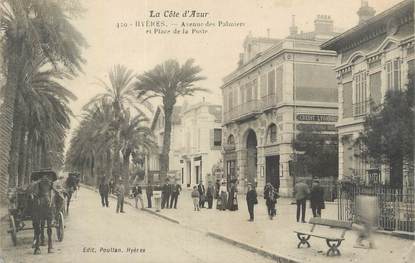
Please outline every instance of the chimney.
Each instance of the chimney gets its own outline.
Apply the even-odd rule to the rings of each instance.
[[[374,16],[376,12],[374,8],[369,6],[367,0],[361,0],[361,6],[357,12],[359,19],[359,24],[360,24],[368,20]]]
[[[270,38],[270,30],[271,29],[267,28],[267,38]]]
[[[244,62],[244,53],[240,53],[239,56],[238,67],[239,67],[243,66]]]
[[[329,33],[333,32],[333,21],[329,15],[317,15],[316,19],[314,21],[315,28],[315,32],[318,34],[322,34]]]
[[[290,33],[290,35],[296,35],[298,32],[298,28],[295,24],[295,15],[292,15],[292,23],[289,29]]]

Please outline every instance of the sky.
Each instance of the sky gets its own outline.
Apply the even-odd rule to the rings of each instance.
[[[87,40],[89,47],[84,51],[83,56],[87,61],[83,68],[84,73],[72,80],[68,80],[64,84],[79,98],[70,105],[76,117],[72,123],[72,129],[76,127],[79,123],[82,106],[98,93],[102,92],[103,88],[95,84],[97,78],[107,81],[109,71],[115,64],[121,64],[133,70],[137,74],[141,74],[168,59],[176,59],[182,63],[189,58],[194,58],[196,64],[203,69],[202,74],[207,79],[197,84],[211,91],[207,94],[197,94],[195,99],[188,100],[192,103],[201,101],[203,96],[209,102],[221,104],[220,87],[222,83],[222,78],[236,69],[239,53],[243,52],[242,47],[243,40],[250,31],[255,36],[267,37],[267,29],[270,29],[270,37],[277,38],[285,38],[288,34],[292,15],[296,16],[296,24],[301,32],[313,31],[314,26],[313,21],[318,14],[326,14],[331,16],[334,21],[334,27],[346,30],[357,24],[358,18],[356,13],[361,4],[361,0],[208,0],[86,0],[82,0],[83,5],[86,10],[82,18],[72,21]],[[146,34],[145,29],[134,27],[135,21],[162,21],[170,26],[162,28],[171,30],[182,22],[210,22],[226,21],[245,24],[240,27],[211,27],[206,34]],[[399,0],[369,0],[369,4],[379,13],[401,1]],[[197,18],[181,17],[186,10],[195,10],[201,13],[208,13],[207,17]],[[165,11],[171,11],[179,13],[180,17],[163,17]],[[149,18],[150,10],[161,11],[161,17]],[[127,27],[116,27],[125,23]]]

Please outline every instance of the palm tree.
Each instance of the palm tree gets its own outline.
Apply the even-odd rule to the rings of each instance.
[[[167,177],[167,173],[169,169],[169,156],[171,140],[172,119],[173,108],[175,105],[178,97],[191,96],[198,91],[208,91],[205,89],[194,86],[195,82],[206,79],[198,74],[203,70],[198,66],[194,66],[194,59],[188,59],[182,66],[175,60],[167,60],[162,64],[158,65],[153,69],[144,73],[138,77],[138,80],[135,86],[138,98],[145,98],[146,100],[157,97],[161,98],[163,106],[165,119],[164,120],[164,129],[162,150],[160,156],[160,177],[162,181]]]
[[[22,80],[24,74],[22,65],[31,60],[39,54],[44,55],[47,59],[55,68],[62,67],[70,73],[74,74],[81,69],[81,65],[83,62],[81,55],[81,48],[85,47],[86,43],[82,36],[70,23],[68,14],[74,11],[65,1],[19,0],[1,0],[0,5],[0,42],[3,50],[6,75],[6,85],[4,88],[4,101],[0,108],[0,126],[1,132],[0,143],[1,147],[0,158],[0,201],[5,201],[8,184],[8,170],[9,156],[13,126],[13,122],[16,98],[16,94],[19,84]]]
[[[143,102],[137,99],[136,96],[133,85],[133,81],[135,76],[132,71],[121,65],[116,65],[109,73],[109,83],[99,79],[98,84],[105,89],[105,92],[97,95],[88,102],[83,108],[86,109],[97,102],[97,101],[106,100],[112,104],[113,115],[113,119],[111,123],[113,134],[114,132],[113,143],[113,150],[112,175],[116,183],[121,175],[123,177],[126,175],[122,173],[120,158],[120,152],[121,148],[120,139],[120,126],[124,118],[127,105],[131,107],[141,115],[146,115],[146,110],[152,110],[150,103]]]
[[[129,178],[130,156],[134,155],[147,153],[156,149],[156,144],[154,141],[153,135],[151,129],[147,126],[144,125],[148,123],[148,119],[139,114],[134,117],[130,118],[130,115],[127,113],[125,118],[120,128],[120,133],[121,149],[123,160],[123,174],[125,174],[127,179]]]

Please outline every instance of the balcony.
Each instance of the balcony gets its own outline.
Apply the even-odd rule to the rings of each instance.
[[[262,100],[264,110],[266,110],[275,106],[276,106],[277,102],[277,98],[276,94],[270,94],[270,95],[263,97]]]
[[[353,117],[357,118],[362,117],[368,114],[369,112],[370,106],[370,102],[368,101],[364,101],[362,102],[361,102],[353,104]]]
[[[227,112],[224,113],[224,121],[225,123],[233,121],[239,121],[250,118],[261,112],[262,106],[262,104],[260,100],[251,100],[235,107],[231,110]]]
[[[236,149],[235,144],[225,144],[223,145],[223,149],[225,152],[234,151]]]

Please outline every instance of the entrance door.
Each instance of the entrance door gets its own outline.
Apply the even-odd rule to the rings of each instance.
[[[278,190],[280,185],[279,166],[280,156],[278,155],[274,155],[272,156],[266,156],[266,183],[271,183]]]
[[[200,166],[195,166],[196,178],[196,184],[199,184]]]
[[[257,138],[255,132],[252,130],[250,130],[247,137],[247,144],[246,148],[247,152],[247,164],[246,177],[249,183],[254,184],[257,176]]]
[[[190,187],[192,182],[191,181],[191,162],[187,162],[187,181],[186,179],[187,183],[187,187]]]
[[[229,181],[234,177],[236,177],[235,170],[235,162],[237,161],[233,160],[230,160],[226,162],[226,170],[227,182],[231,182]]]

